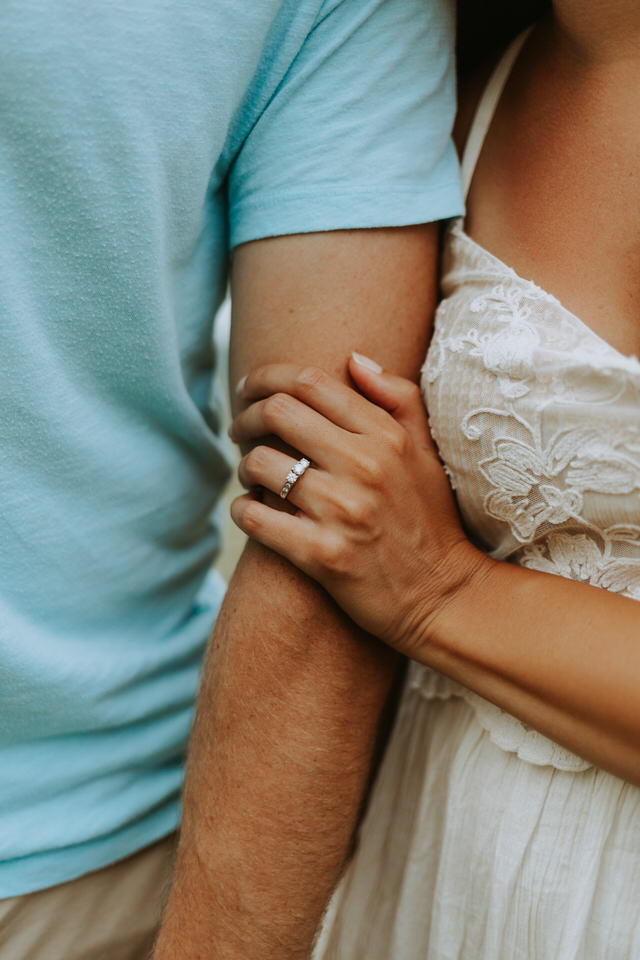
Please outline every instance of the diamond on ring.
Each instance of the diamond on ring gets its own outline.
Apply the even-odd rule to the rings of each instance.
[[[280,493],[281,499],[286,499],[291,489],[310,465],[310,461],[305,457],[303,457],[293,465],[286,477]]]

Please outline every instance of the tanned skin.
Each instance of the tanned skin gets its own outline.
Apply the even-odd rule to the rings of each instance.
[[[300,960],[307,957],[322,913],[347,857],[370,772],[379,721],[397,665],[396,655],[354,626],[319,587],[277,555],[250,541],[238,565],[211,640],[189,753],[183,820],[176,875],[154,960]],[[232,278],[233,319],[230,372],[232,385],[258,365],[277,360],[311,364],[347,380],[346,357],[355,349],[383,359],[387,368],[415,380],[425,354],[436,297],[437,225],[392,229],[345,231],[267,239],[244,245],[234,255]]]

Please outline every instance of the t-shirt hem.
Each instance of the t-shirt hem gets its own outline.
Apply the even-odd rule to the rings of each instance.
[[[132,855],[166,837],[178,828],[180,821],[180,804],[177,800],[156,811],[144,820],[115,833],[77,846],[0,862],[0,900],[29,894],[68,882],[109,866]]]
[[[255,200],[244,200],[231,208],[230,246],[234,247],[242,243],[273,236],[344,229],[360,229],[405,226],[454,218],[464,214],[464,202],[459,180],[449,180],[426,189],[413,186],[397,187],[390,190],[380,187],[373,189],[339,191],[326,186],[315,190],[262,196]]]

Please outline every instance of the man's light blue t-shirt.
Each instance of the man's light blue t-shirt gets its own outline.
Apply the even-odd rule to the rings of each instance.
[[[272,234],[417,223],[458,215],[462,208],[457,165],[449,134],[454,110],[453,14],[445,0],[5,0],[0,11],[0,580],[0,898],[50,886],[117,860],[170,832],[178,823],[183,761],[203,650],[223,589],[209,571],[220,542],[213,509],[228,473],[214,391],[213,316],[226,288],[228,251],[237,244]]]

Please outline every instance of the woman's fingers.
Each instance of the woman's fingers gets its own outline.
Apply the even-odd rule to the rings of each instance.
[[[371,432],[381,420],[381,412],[372,407],[355,390],[318,368],[312,367],[302,367],[290,364],[273,364],[260,367],[250,373],[239,385],[239,394],[245,401],[256,401],[277,393],[286,393],[300,400],[345,430],[358,433]]]
[[[238,475],[241,485],[248,489],[259,486],[276,494],[280,494],[288,474],[296,463],[291,456],[267,446],[256,446],[239,462]],[[318,512],[314,509],[321,503],[321,480],[318,471],[311,465],[291,488],[286,499],[296,507],[312,517],[316,517]]]
[[[235,499],[231,505],[231,517],[235,524],[245,533],[286,558],[312,577],[314,572],[313,559],[317,532],[312,520],[301,516],[295,517],[289,513],[275,509],[253,499],[248,493]]]
[[[322,415],[295,398],[283,393],[277,393],[263,400],[254,403],[235,417],[229,436],[238,444],[246,444],[274,434],[309,459],[320,466],[329,468],[340,463],[354,438]]]
[[[428,420],[420,389],[414,382],[385,371],[374,361],[353,352],[349,362],[349,372],[359,388],[368,398],[388,412],[416,439],[423,439],[429,436]]]

